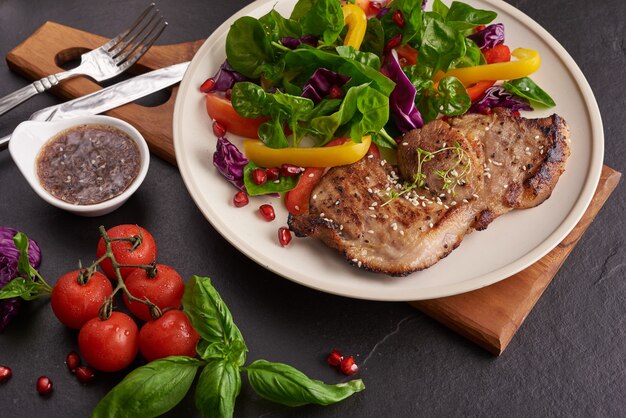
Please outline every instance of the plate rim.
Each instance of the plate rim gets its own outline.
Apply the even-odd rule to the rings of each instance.
[[[252,248],[242,239],[229,233],[225,223],[210,216],[209,210],[201,206],[192,186],[192,176],[183,162],[181,153],[175,152],[177,164],[185,185],[196,206],[213,227],[232,245],[239,251],[259,265],[288,280],[329,294],[365,300],[388,301],[404,301],[423,300],[456,295],[479,289],[506,279],[525,269],[539,260],[551,251],[573,230],[585,213],[593,197],[600,179],[604,157],[604,134],[602,120],[597,101],[589,84],[582,71],[568,52],[551,34],[533,19],[515,7],[505,2],[497,0],[479,0],[503,10],[546,42],[556,55],[567,67],[583,98],[592,138],[590,162],[586,180],[579,192],[578,198],[554,231],[538,245],[516,260],[494,271],[457,283],[436,287],[420,288],[417,295],[411,294],[407,297],[406,291],[399,295],[380,294],[374,295],[363,292],[355,292],[353,287],[346,287],[335,281],[332,289],[311,283],[292,268],[284,266],[275,267],[268,263],[265,256]],[[174,149],[180,148],[183,135],[182,116],[185,101],[177,99],[192,88],[189,74],[193,74],[201,59],[211,47],[214,39],[222,36],[226,28],[238,18],[269,3],[276,3],[276,0],[256,0],[238,11],[217,27],[201,46],[194,56],[182,79],[175,103],[173,119],[173,137]]]

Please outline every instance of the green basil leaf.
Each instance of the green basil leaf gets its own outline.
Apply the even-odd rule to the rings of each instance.
[[[492,21],[497,17],[497,13],[492,11],[476,9],[469,5],[458,1],[453,1],[445,17],[447,22],[454,22],[457,29],[468,29],[480,25],[486,25]]]
[[[232,315],[216,290],[212,285],[209,277],[200,277],[194,275],[186,285],[183,297],[183,304],[185,313],[187,314],[194,328],[202,338],[210,342],[221,342],[228,344],[236,340],[244,341],[240,331],[234,323]]]
[[[522,78],[505,82],[503,86],[506,90],[516,95],[530,100],[532,104],[538,104],[547,107],[554,107],[556,104],[549,94],[542,89],[533,81],[527,77]]]
[[[19,252],[19,256],[17,268],[17,272],[30,278],[37,275],[37,271],[30,264],[28,256],[29,243],[28,238],[24,233],[18,232],[13,238],[14,243]]]
[[[283,193],[295,188],[298,182],[299,176],[281,176],[275,181],[267,181],[263,184],[259,185],[255,184],[252,178],[252,172],[258,167],[254,162],[250,161],[244,168],[244,182],[247,192],[250,196],[263,195],[273,193]]]
[[[221,342],[210,342],[201,339],[197,345],[196,350],[199,356],[204,360],[217,359],[224,359],[238,366],[242,366],[245,362],[247,349],[243,341],[236,340],[228,344]]]
[[[379,56],[369,52],[365,52],[357,50],[351,46],[339,46],[335,48],[339,56],[357,61],[364,65],[371,67],[377,70],[379,69],[381,64]]]
[[[195,395],[195,402],[196,406],[204,418],[215,417],[225,418],[233,416],[235,405],[235,401],[241,389],[241,379],[240,372],[237,366],[226,360],[212,359],[208,360],[200,375],[196,388]]]
[[[156,360],[132,371],[99,402],[92,414],[92,418],[109,417],[123,418],[127,417],[132,418],[138,417],[147,418],[160,416],[170,410],[182,400],[193,383],[197,370],[203,363],[195,358],[176,356]]]
[[[237,71],[250,78],[257,78],[262,75],[264,66],[274,63],[274,53],[270,42],[261,23],[257,19],[247,16],[243,16],[235,21],[228,32],[226,40],[226,53],[229,64]]]
[[[263,360],[257,360],[244,369],[248,372],[248,379],[255,392],[265,399],[288,406],[299,406],[307,404],[329,405],[345,399],[355,393],[365,389],[364,383],[360,379],[334,385],[329,385],[317,380],[311,379],[301,372],[287,364],[274,363]]]
[[[385,40],[385,35],[382,24],[379,19],[368,19],[365,35],[361,45],[360,50],[364,52],[369,52],[375,54],[381,58],[384,52]]]

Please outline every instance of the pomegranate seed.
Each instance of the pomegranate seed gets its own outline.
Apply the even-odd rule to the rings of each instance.
[[[403,15],[401,11],[399,10],[395,10],[392,15],[392,19],[396,25],[400,28],[404,28],[405,24],[405,20]]]
[[[203,93],[208,93],[213,90],[213,89],[215,85],[215,80],[211,77],[204,81],[200,87],[200,91]]]
[[[275,212],[273,208],[270,204],[264,204],[260,206],[259,210],[264,219],[268,221],[271,221],[275,219]]]
[[[84,366],[79,366],[78,368],[77,366],[75,373],[77,378],[79,382],[83,383],[87,383],[91,381],[95,378],[95,372],[90,367]]]
[[[234,206],[238,207],[242,207],[247,205],[249,203],[249,199],[247,193],[243,191],[238,191],[233,198],[233,202]]]
[[[232,89],[228,89],[224,92],[224,96],[227,100],[231,100],[232,93]]]
[[[301,167],[295,166],[296,165],[287,164],[283,164],[281,167],[280,171],[282,176],[289,177],[297,175],[303,172],[305,170]]]
[[[337,85],[333,85],[330,89],[329,93],[329,97],[332,99],[336,99],[341,98],[344,96],[342,89],[338,86]]]
[[[78,353],[74,351],[73,351],[68,354],[65,362],[69,370],[73,373],[74,373],[77,367],[80,366],[81,361]]]
[[[37,381],[36,386],[37,391],[40,395],[44,396],[48,395],[52,392],[53,388],[53,384],[52,382],[48,377],[44,376],[40,376]]]
[[[353,356],[344,357],[342,361],[341,359],[340,368],[341,372],[345,374],[346,375],[351,375],[357,372],[359,367],[355,364]]]
[[[266,169],[267,180],[271,181],[276,180],[279,178],[280,174],[280,169],[276,167],[271,167]]]
[[[484,25],[479,25],[475,27],[475,32],[479,32],[485,29],[487,27]]]
[[[340,365],[343,359],[343,357],[339,351],[335,349],[333,349],[328,357],[327,361],[330,365],[335,367]]]
[[[383,6],[380,2],[376,1],[370,1],[368,7],[368,16],[376,16],[380,12],[383,7]]]
[[[267,174],[265,169],[261,168],[257,168],[253,170],[251,174],[253,182],[257,185],[261,185],[264,184],[267,180]]]
[[[12,376],[12,370],[10,367],[6,366],[0,366],[0,383],[1,383],[11,378]]]
[[[292,239],[292,235],[288,227],[280,227],[278,231],[278,235],[279,241],[281,246],[284,247],[288,245]]]
[[[212,129],[214,134],[218,137],[223,137],[227,133],[226,129],[221,123],[216,120],[214,120],[212,124]]]
[[[392,49],[396,48],[397,47],[401,44],[402,40],[402,34],[398,33],[390,39],[387,43],[385,47],[385,51],[388,52]]]

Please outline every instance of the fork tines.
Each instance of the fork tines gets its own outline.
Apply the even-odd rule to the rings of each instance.
[[[167,26],[167,23],[154,3],[151,3],[130,27],[109,41],[103,48],[114,61],[117,66],[126,68],[134,64],[153,44]]]

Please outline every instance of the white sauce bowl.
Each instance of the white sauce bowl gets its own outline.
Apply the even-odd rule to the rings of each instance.
[[[133,126],[126,122],[116,118],[100,115],[84,116],[52,122],[26,121],[20,124],[12,134],[9,144],[9,149],[11,156],[21,172],[35,192],[44,200],[52,205],[80,216],[92,217],[105,215],[120,207],[136,191],[143,181],[148,171],[150,156],[148,146],[144,138]],[[140,167],[138,175],[122,193],[108,200],[96,204],[86,205],[71,204],[55,197],[43,188],[37,176],[37,158],[42,147],[51,139],[64,130],[86,124],[105,125],[120,129],[129,135],[132,140],[137,144],[140,154]]]

